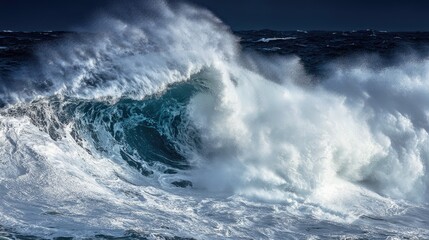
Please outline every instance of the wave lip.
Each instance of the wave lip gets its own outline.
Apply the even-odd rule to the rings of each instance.
[[[187,5],[181,4],[174,5],[153,1],[145,3],[135,1],[132,5],[137,6],[132,9],[120,9],[112,15],[100,16],[88,29],[92,34],[81,34],[73,35],[52,45],[42,46],[40,50],[36,52],[38,60],[35,65],[22,68],[14,76],[16,85],[8,86],[6,90],[2,92],[2,99],[11,103],[23,101],[30,101],[37,98],[55,95],[93,99],[118,99],[124,97],[139,99],[164,91],[169,84],[186,80],[204,68],[234,57],[237,49],[237,40],[225,26],[211,13],[203,10],[197,11]],[[195,24],[194,19],[198,19],[200,24]],[[134,14],[126,14],[127,10]]]

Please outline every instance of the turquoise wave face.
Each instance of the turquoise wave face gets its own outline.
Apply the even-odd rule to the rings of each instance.
[[[191,167],[186,157],[190,148],[194,148],[198,143],[198,134],[189,122],[186,111],[186,107],[190,99],[197,91],[201,91],[196,80],[174,85],[163,93],[140,100],[122,99],[115,103],[111,104],[104,102],[83,102],[71,104],[65,108],[70,113],[70,117],[79,116],[74,118],[76,136],[90,142],[95,148],[101,152],[109,153],[113,144],[119,145],[122,158],[129,164],[138,169],[143,175],[149,175],[153,173],[153,167],[158,165],[158,170],[167,173],[174,173],[178,170],[183,170]]]
[[[70,98],[62,99],[55,97],[43,102],[34,102],[32,107],[24,109],[17,108],[8,113],[17,115],[25,113],[30,116],[34,123],[49,133],[53,140],[62,139],[62,131],[65,125],[70,124],[72,127],[71,132],[74,140],[92,154],[98,154],[109,156],[114,151],[119,152],[122,160],[146,176],[152,175],[155,171],[159,174],[172,174],[192,168],[192,164],[188,161],[190,154],[194,153],[201,147],[198,130],[190,122],[187,111],[187,106],[191,98],[197,93],[208,91],[204,84],[205,80],[195,75],[190,81],[174,84],[164,91],[156,95],[148,96],[142,100],[122,99],[114,102],[102,101],[90,101]],[[56,119],[48,118],[48,112],[55,112]]]

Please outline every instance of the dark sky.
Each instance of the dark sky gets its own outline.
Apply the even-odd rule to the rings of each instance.
[[[394,31],[429,31],[429,1],[423,0],[393,0],[389,1],[377,0],[242,0],[189,0],[192,2],[209,9],[235,30],[258,29],[294,30],[298,29],[307,30],[345,30],[372,29]],[[71,30],[85,24],[95,11],[102,9],[112,0],[0,0],[0,29],[32,31],[45,30]],[[125,5],[127,0],[116,0],[115,2],[122,1]]]

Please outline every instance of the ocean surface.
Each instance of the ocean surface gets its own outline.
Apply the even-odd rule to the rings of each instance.
[[[0,32],[0,239],[339,239],[429,239],[429,32],[396,33],[371,30],[353,31],[233,31],[207,10],[181,4],[160,4],[119,9],[96,18],[80,32]]]

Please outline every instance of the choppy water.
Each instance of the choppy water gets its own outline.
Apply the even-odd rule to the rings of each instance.
[[[0,96],[2,103],[0,116],[0,239],[47,239],[60,237],[112,239],[429,239],[429,171],[429,84],[428,33],[391,33],[368,30],[352,32],[257,31],[233,32],[208,11],[181,4],[172,6],[164,3],[147,5],[135,3],[129,10],[125,5],[87,25],[87,33],[48,32],[38,33],[0,32]]]

